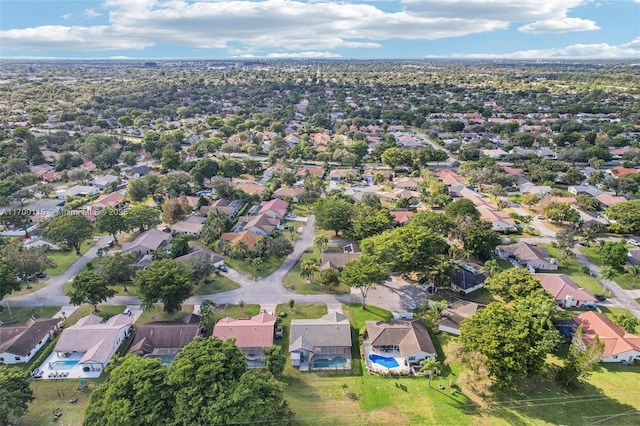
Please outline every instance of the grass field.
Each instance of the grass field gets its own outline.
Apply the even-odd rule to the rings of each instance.
[[[27,412],[21,420],[19,424],[30,425],[46,425],[53,424],[69,426],[82,425],[85,410],[89,400],[90,394],[102,379],[96,380],[85,380],[89,390],[85,392],[76,389],[79,383],[79,380],[43,380],[30,382],[30,384],[35,400],[31,403]],[[57,421],[53,421],[53,413],[56,408],[60,408],[62,415]],[[76,396],[79,400],[73,404],[68,401],[72,396]]]
[[[272,256],[267,257],[264,261],[264,267],[260,270],[256,270],[250,262],[246,260],[234,259],[225,256],[225,262],[240,273],[250,278],[261,277],[266,277],[275,271],[282,263],[284,259],[278,259]]]
[[[155,305],[152,310],[147,311],[143,311],[137,320],[136,325],[144,324],[149,322],[156,321],[171,321],[178,320],[183,317],[192,313],[193,311],[193,305],[183,305],[181,310],[177,312],[171,313],[164,312],[163,305]]]
[[[578,285],[593,294],[603,293],[603,286],[599,283],[597,279],[582,271],[582,266],[575,258],[567,258],[569,259],[559,261],[560,265],[557,271],[548,271],[551,273],[560,273],[568,275]],[[543,244],[539,245],[546,247],[549,251],[550,255],[556,258],[562,258],[558,250],[549,245]],[[546,271],[541,271],[539,272],[543,273]]]
[[[215,293],[233,290],[239,288],[240,286],[229,278],[223,275],[218,275],[215,279],[209,280],[205,283],[194,286],[194,294],[199,295],[213,294]]]
[[[60,275],[70,267],[79,257],[76,255],[75,250],[61,250],[59,251],[49,251],[48,256],[56,265],[56,267],[47,269],[44,272],[48,275]],[[91,239],[84,242],[81,246],[81,254],[85,253],[97,242]]]
[[[321,285],[318,280],[320,274],[316,273],[311,281],[312,282],[306,282],[301,275],[300,263],[303,261],[311,259],[317,260],[319,256],[318,248],[314,247],[306,250],[303,254],[301,258],[291,270],[287,273],[283,279],[283,285],[289,289],[293,289],[294,293],[301,294],[349,294],[351,290],[349,287],[341,283],[337,287],[329,288]]]
[[[9,310],[5,305],[0,313],[0,322],[13,321],[15,320],[19,323],[26,323],[34,313],[39,318],[50,318],[61,309],[60,307],[54,306],[32,307],[10,307],[11,315],[9,314]]]
[[[613,280],[621,287],[624,289],[630,290],[640,288],[640,278],[636,278],[634,283],[634,279],[627,274],[625,270],[614,269],[615,273]],[[598,266],[602,266],[602,264],[599,253],[598,249],[594,247],[588,247],[580,246],[580,251],[590,260]]]
[[[107,319],[115,315],[122,313],[125,308],[125,305],[98,305],[98,312],[93,314],[103,318]],[[74,324],[81,318],[91,314],[91,307],[87,305],[82,305],[72,314],[67,318],[64,324],[66,328],[67,327]]]

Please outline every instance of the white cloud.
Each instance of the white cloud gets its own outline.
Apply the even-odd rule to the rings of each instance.
[[[535,34],[554,33],[561,33],[581,31],[599,30],[600,28],[594,21],[578,18],[559,18],[561,19],[538,21],[519,27],[518,30],[522,32]]]
[[[308,51],[304,52],[280,53],[270,53],[265,56],[268,58],[341,58],[342,56],[338,54],[330,52],[319,52]]]
[[[518,51],[505,54],[489,54],[485,53],[454,55],[455,57],[476,58],[491,58],[530,59],[604,59],[627,58],[635,58],[640,57],[640,36],[628,43],[624,43],[619,45],[610,45],[606,43],[594,44],[576,44],[560,48],[529,50]]]
[[[93,18],[97,17],[102,16],[102,13],[96,11],[95,9],[91,8],[90,9],[86,9],[84,12],[84,16],[89,18]]]
[[[68,20],[72,18],[74,16],[70,13],[67,13],[61,16],[64,20]]]

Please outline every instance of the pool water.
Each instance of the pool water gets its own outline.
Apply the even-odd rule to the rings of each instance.
[[[51,364],[50,369],[52,370],[59,371],[63,371],[70,370],[77,365],[79,360],[66,360],[62,361],[57,361]]]
[[[331,359],[315,359],[313,362],[313,368],[342,368],[346,367],[347,363],[346,357],[338,356]]]
[[[376,354],[372,354],[368,356],[370,360],[375,363],[383,366],[387,368],[394,368],[399,366],[399,364],[395,358],[391,357],[384,357]]]

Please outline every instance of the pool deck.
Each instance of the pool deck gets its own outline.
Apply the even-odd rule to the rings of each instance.
[[[405,365],[405,361],[403,357],[401,357],[399,353],[379,353],[373,350],[370,345],[364,343],[364,357],[367,368],[370,371],[381,373],[410,374],[411,370],[410,367]],[[383,357],[394,358],[399,365],[397,367],[389,368],[374,362],[368,357],[373,354]]]
[[[67,370],[63,370],[55,369],[55,363],[61,361],[79,361],[84,355],[84,353],[75,353],[66,358],[60,358],[56,352],[52,352],[38,369],[43,373],[41,378],[41,380],[64,379],[84,379],[97,378],[102,374],[102,369],[90,371],[83,371],[83,365],[78,364]]]

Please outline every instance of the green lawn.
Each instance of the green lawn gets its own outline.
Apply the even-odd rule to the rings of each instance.
[[[19,323],[26,323],[34,313],[39,318],[50,318],[61,309],[56,306],[32,307],[10,307],[11,315],[9,314],[9,310],[5,305],[0,312],[0,322],[11,321],[16,321]]]
[[[29,283],[29,289],[26,285],[22,285],[20,290],[11,293],[4,297],[10,297],[17,296],[32,293],[47,286],[47,280],[39,280],[41,281],[33,282]]]
[[[296,215],[297,216],[305,217],[309,216],[312,212],[310,208],[297,203],[291,203],[290,206],[291,213]]]
[[[254,316],[260,312],[260,305],[256,304],[246,304],[242,307],[238,305],[228,304],[220,311],[216,311],[216,317],[218,318],[229,317],[238,319],[239,318],[248,318]]]
[[[621,287],[625,289],[629,290],[637,288],[640,284],[640,279],[635,279],[635,282],[624,270],[620,270],[614,269],[615,273],[613,280]],[[580,251],[590,260],[597,265],[601,267],[602,263],[600,259],[599,250],[595,247],[591,246],[591,247],[580,246]]]
[[[317,260],[319,256],[318,248],[314,247],[306,250],[303,254],[301,258],[291,270],[287,273],[283,279],[283,285],[287,288],[298,294],[349,294],[351,289],[347,285],[341,284],[336,287],[330,288],[321,285],[318,281],[319,277],[319,273],[314,274],[314,276],[311,282],[306,282],[301,275],[300,265],[302,261],[312,259]]]
[[[163,305],[154,305],[153,309],[147,311],[143,311],[137,320],[135,324],[139,325],[154,321],[173,321],[178,320],[189,314],[193,313],[193,305],[183,305],[181,310],[177,312],[172,313],[168,313],[163,310]]]
[[[380,321],[389,322],[393,317],[392,313],[384,309],[374,306],[368,305],[363,309],[361,304],[357,303],[358,304],[343,305],[343,311],[348,317],[353,327],[359,330],[364,327],[366,321]]]
[[[509,269],[514,267],[509,260],[505,259],[496,259],[496,260],[498,264],[502,269],[503,270]]]
[[[272,256],[267,257],[264,261],[264,267],[259,271],[254,268],[248,260],[234,259],[229,256],[225,257],[225,262],[234,269],[242,274],[251,278],[260,277],[266,277],[275,271],[282,263],[284,259],[278,259]]]
[[[78,258],[74,250],[61,250],[57,251],[49,251],[48,256],[57,266],[53,268],[46,269],[44,272],[48,275],[60,275],[70,267]],[[81,254],[85,253],[97,242],[92,239],[84,242],[81,246]]]
[[[121,305],[98,305],[98,312],[94,314],[103,318],[107,319],[115,315],[122,313],[127,306]],[[81,318],[91,314],[91,307],[87,305],[82,305],[74,312],[67,319],[64,324],[66,328],[74,324]]]
[[[603,293],[603,287],[596,278],[589,275],[589,274],[582,271],[582,266],[575,258],[569,258],[560,262],[560,266],[557,271],[547,271],[551,273],[559,273],[568,275],[578,285],[593,294],[599,294]],[[550,255],[556,258],[562,258],[558,250],[549,245],[540,244],[549,250]],[[543,273],[546,271],[538,271]]]
[[[84,412],[88,404],[90,394],[103,379],[92,380],[90,379],[85,381],[88,387],[88,391],[83,392],[76,389],[79,383],[79,380],[49,380],[31,381],[30,386],[33,392],[34,400],[29,406],[27,413],[21,419],[19,424],[30,425],[47,425],[51,424],[68,425],[82,425],[84,416]],[[53,418],[53,413],[56,408],[60,408],[62,412],[62,417],[54,423]],[[79,399],[73,404],[68,401],[73,395]]]
[[[213,294],[216,293],[233,290],[239,288],[240,286],[229,278],[223,275],[218,275],[215,279],[211,279],[204,283],[196,285],[194,289],[194,294],[199,295]]]

